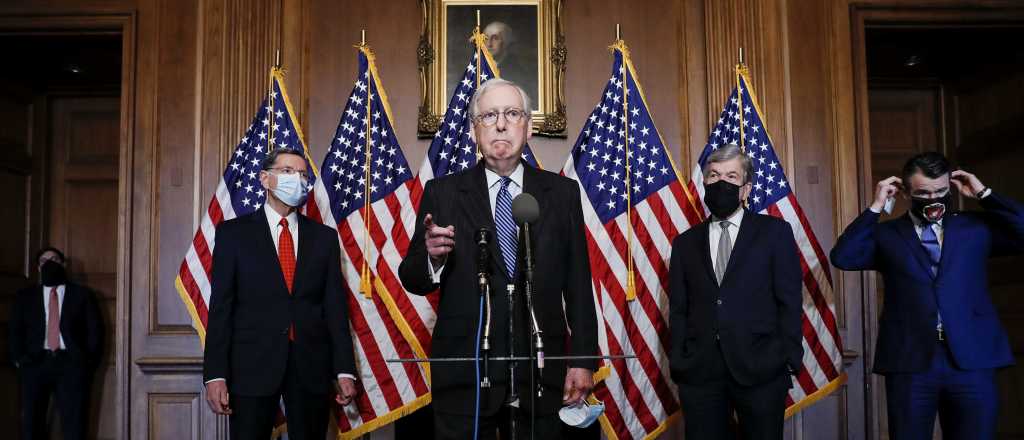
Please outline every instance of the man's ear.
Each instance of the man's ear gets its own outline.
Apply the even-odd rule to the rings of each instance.
[[[476,129],[476,123],[471,119],[469,134],[471,140],[475,143],[476,143],[476,137],[475,133]]]

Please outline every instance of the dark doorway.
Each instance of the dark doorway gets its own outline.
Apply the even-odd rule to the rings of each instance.
[[[1024,202],[1024,186],[1015,178],[1024,164],[1024,138],[1020,131],[1024,123],[1024,46],[1024,23],[993,26],[972,25],[882,24],[865,26],[864,38],[867,79],[871,183],[899,173],[905,158],[922,151],[938,151],[947,155],[955,166],[976,174],[988,187]],[[1023,256],[992,259],[989,265],[990,292],[1004,326],[1008,332],[1016,358],[1024,360],[1024,302],[1019,301],[1024,288]],[[999,438],[1024,438],[1024,388],[1024,367],[1017,366],[999,371],[998,376],[1000,395]],[[974,200],[962,199],[956,202],[961,209],[980,210]],[[908,203],[898,198],[892,217],[903,215]],[[880,304],[883,287],[879,278],[876,301]],[[884,419],[884,398],[879,398],[882,408],[879,415]],[[884,423],[880,434],[885,436]],[[884,390],[876,386],[877,394]]]
[[[106,347],[103,359],[94,378],[90,400],[88,438],[112,438],[116,436],[115,324],[119,204],[118,193],[121,138],[122,36],[117,32],[99,33],[36,31],[0,34],[0,44],[11,61],[0,73],[0,150],[0,185],[7,190],[5,210],[0,223],[9,233],[0,238],[0,339],[3,363],[0,372],[0,423],[15,433],[19,410],[16,374],[8,354],[7,323],[15,290],[37,282],[36,264],[30,258],[41,246],[52,245],[65,251],[71,280],[93,289],[104,321]],[[59,438],[59,423],[50,422],[51,438]],[[57,416],[51,403],[50,420]]]

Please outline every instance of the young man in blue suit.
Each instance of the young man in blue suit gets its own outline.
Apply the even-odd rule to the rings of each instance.
[[[783,439],[785,401],[792,375],[801,368],[803,353],[801,329],[802,285],[798,250],[791,227],[784,220],[748,211],[742,205],[751,192],[753,170],[751,160],[737,145],[729,144],[720,147],[708,156],[704,170],[705,200],[712,217],[682,233],[673,241],[669,277],[671,343],[669,353],[671,375],[678,385],[683,411],[686,416],[685,435],[686,440],[725,440],[738,438],[730,429],[733,413],[737,414],[740,439]]]
[[[939,153],[927,152],[908,159],[900,177],[893,176],[879,182],[873,204],[849,225],[830,254],[834,266],[844,270],[877,270],[882,276],[885,287],[884,306],[879,327],[874,372],[885,376],[890,439],[931,439],[936,412],[946,439],[994,439],[998,400],[994,370],[1014,363],[1009,343],[988,294],[986,261],[991,256],[1024,252],[1024,206],[992,191],[974,175],[961,170],[951,171],[949,161]],[[878,223],[885,201],[900,192],[902,187],[909,191],[911,211],[895,220]],[[983,212],[948,212],[954,191],[967,198],[978,199]]]

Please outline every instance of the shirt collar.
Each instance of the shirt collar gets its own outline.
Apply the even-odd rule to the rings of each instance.
[[[279,225],[282,216],[278,214],[275,210],[265,203],[264,208],[269,225],[272,229]],[[287,218],[290,229],[292,226],[297,226],[297,215],[296,211],[291,211],[286,218]]]
[[[524,167],[520,161],[517,166],[509,176],[513,182],[520,188],[522,188],[523,184]],[[502,176],[499,175],[493,171],[485,167],[485,173],[488,188],[494,187],[494,185],[500,182]]]
[[[736,212],[726,219],[730,224],[734,226],[739,227],[742,221],[744,215],[745,209],[740,208]],[[713,216],[712,218],[712,222],[715,223],[721,222],[723,219],[718,218]]]

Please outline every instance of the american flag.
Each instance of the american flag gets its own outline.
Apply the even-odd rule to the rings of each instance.
[[[317,206],[326,207],[322,221],[337,230],[343,254],[342,266],[358,368],[360,375],[357,385],[360,389],[355,404],[336,410],[340,438],[354,438],[378,428],[429,403],[429,383],[427,366],[414,363],[387,363],[386,359],[424,357],[430,347],[416,344],[433,322],[433,314],[417,315],[417,309],[432,310],[434,306],[427,299],[406,293],[397,277],[398,266],[408,246],[416,222],[411,193],[420,191],[395,135],[390,107],[376,67],[374,54],[366,45],[358,47],[358,74],[342,115],[334,138],[322,164],[322,178],[313,190]],[[418,319],[406,320],[401,310],[410,310]],[[369,272],[363,275],[364,262]]]
[[[283,83],[283,72],[275,67],[270,74],[270,90],[232,154],[207,209],[203,214],[199,226],[180,266],[175,282],[177,290],[191,317],[201,343],[205,342],[210,292],[210,280],[216,229],[221,222],[252,213],[261,208],[266,199],[266,193],[259,180],[260,163],[272,148],[289,148],[302,151],[306,158],[310,186],[315,185],[317,172],[311,160],[300,128],[296,120]],[[311,197],[305,208],[307,213],[317,213],[316,203]],[[275,434],[281,433],[284,421],[280,413],[276,425]]]
[[[748,70],[740,64],[736,71],[738,87],[732,91],[693,172],[692,189],[703,197],[703,177],[702,168],[711,152],[720,146],[732,143],[743,146],[747,155],[752,159],[754,168],[753,187],[748,202],[750,211],[769,215],[786,220],[792,228],[799,250],[803,272],[803,303],[802,326],[804,356],[802,360],[803,365],[787,398],[787,417],[834,391],[847,379],[841,368],[841,344],[834,313],[834,295],[827,260],[794,194],[765,127],[763,116],[750,83]]]
[[[606,413],[599,418],[607,438],[628,439],[653,438],[660,434],[680,413],[675,386],[670,377],[666,349],[669,343],[668,318],[668,264],[673,237],[701,220],[702,214],[689,190],[683,184],[650,113],[625,44],[619,40],[613,45],[614,59],[610,77],[597,105],[587,119],[562,171],[564,175],[577,180],[580,184],[596,305],[602,326],[599,330],[599,345],[603,355],[636,355],[637,359],[606,361],[595,376],[600,380],[592,393],[606,405]],[[634,268],[635,299],[627,296],[630,260]]]
[[[475,143],[470,138],[470,100],[477,88],[478,80],[481,84],[492,78],[500,77],[500,73],[492,57],[486,47],[486,36],[475,31],[472,38],[477,49],[470,58],[461,80],[454,91],[441,124],[432,141],[417,177],[423,186],[432,178],[460,172],[473,167],[478,159]],[[540,166],[528,144],[521,155],[530,164],[536,167]]]

